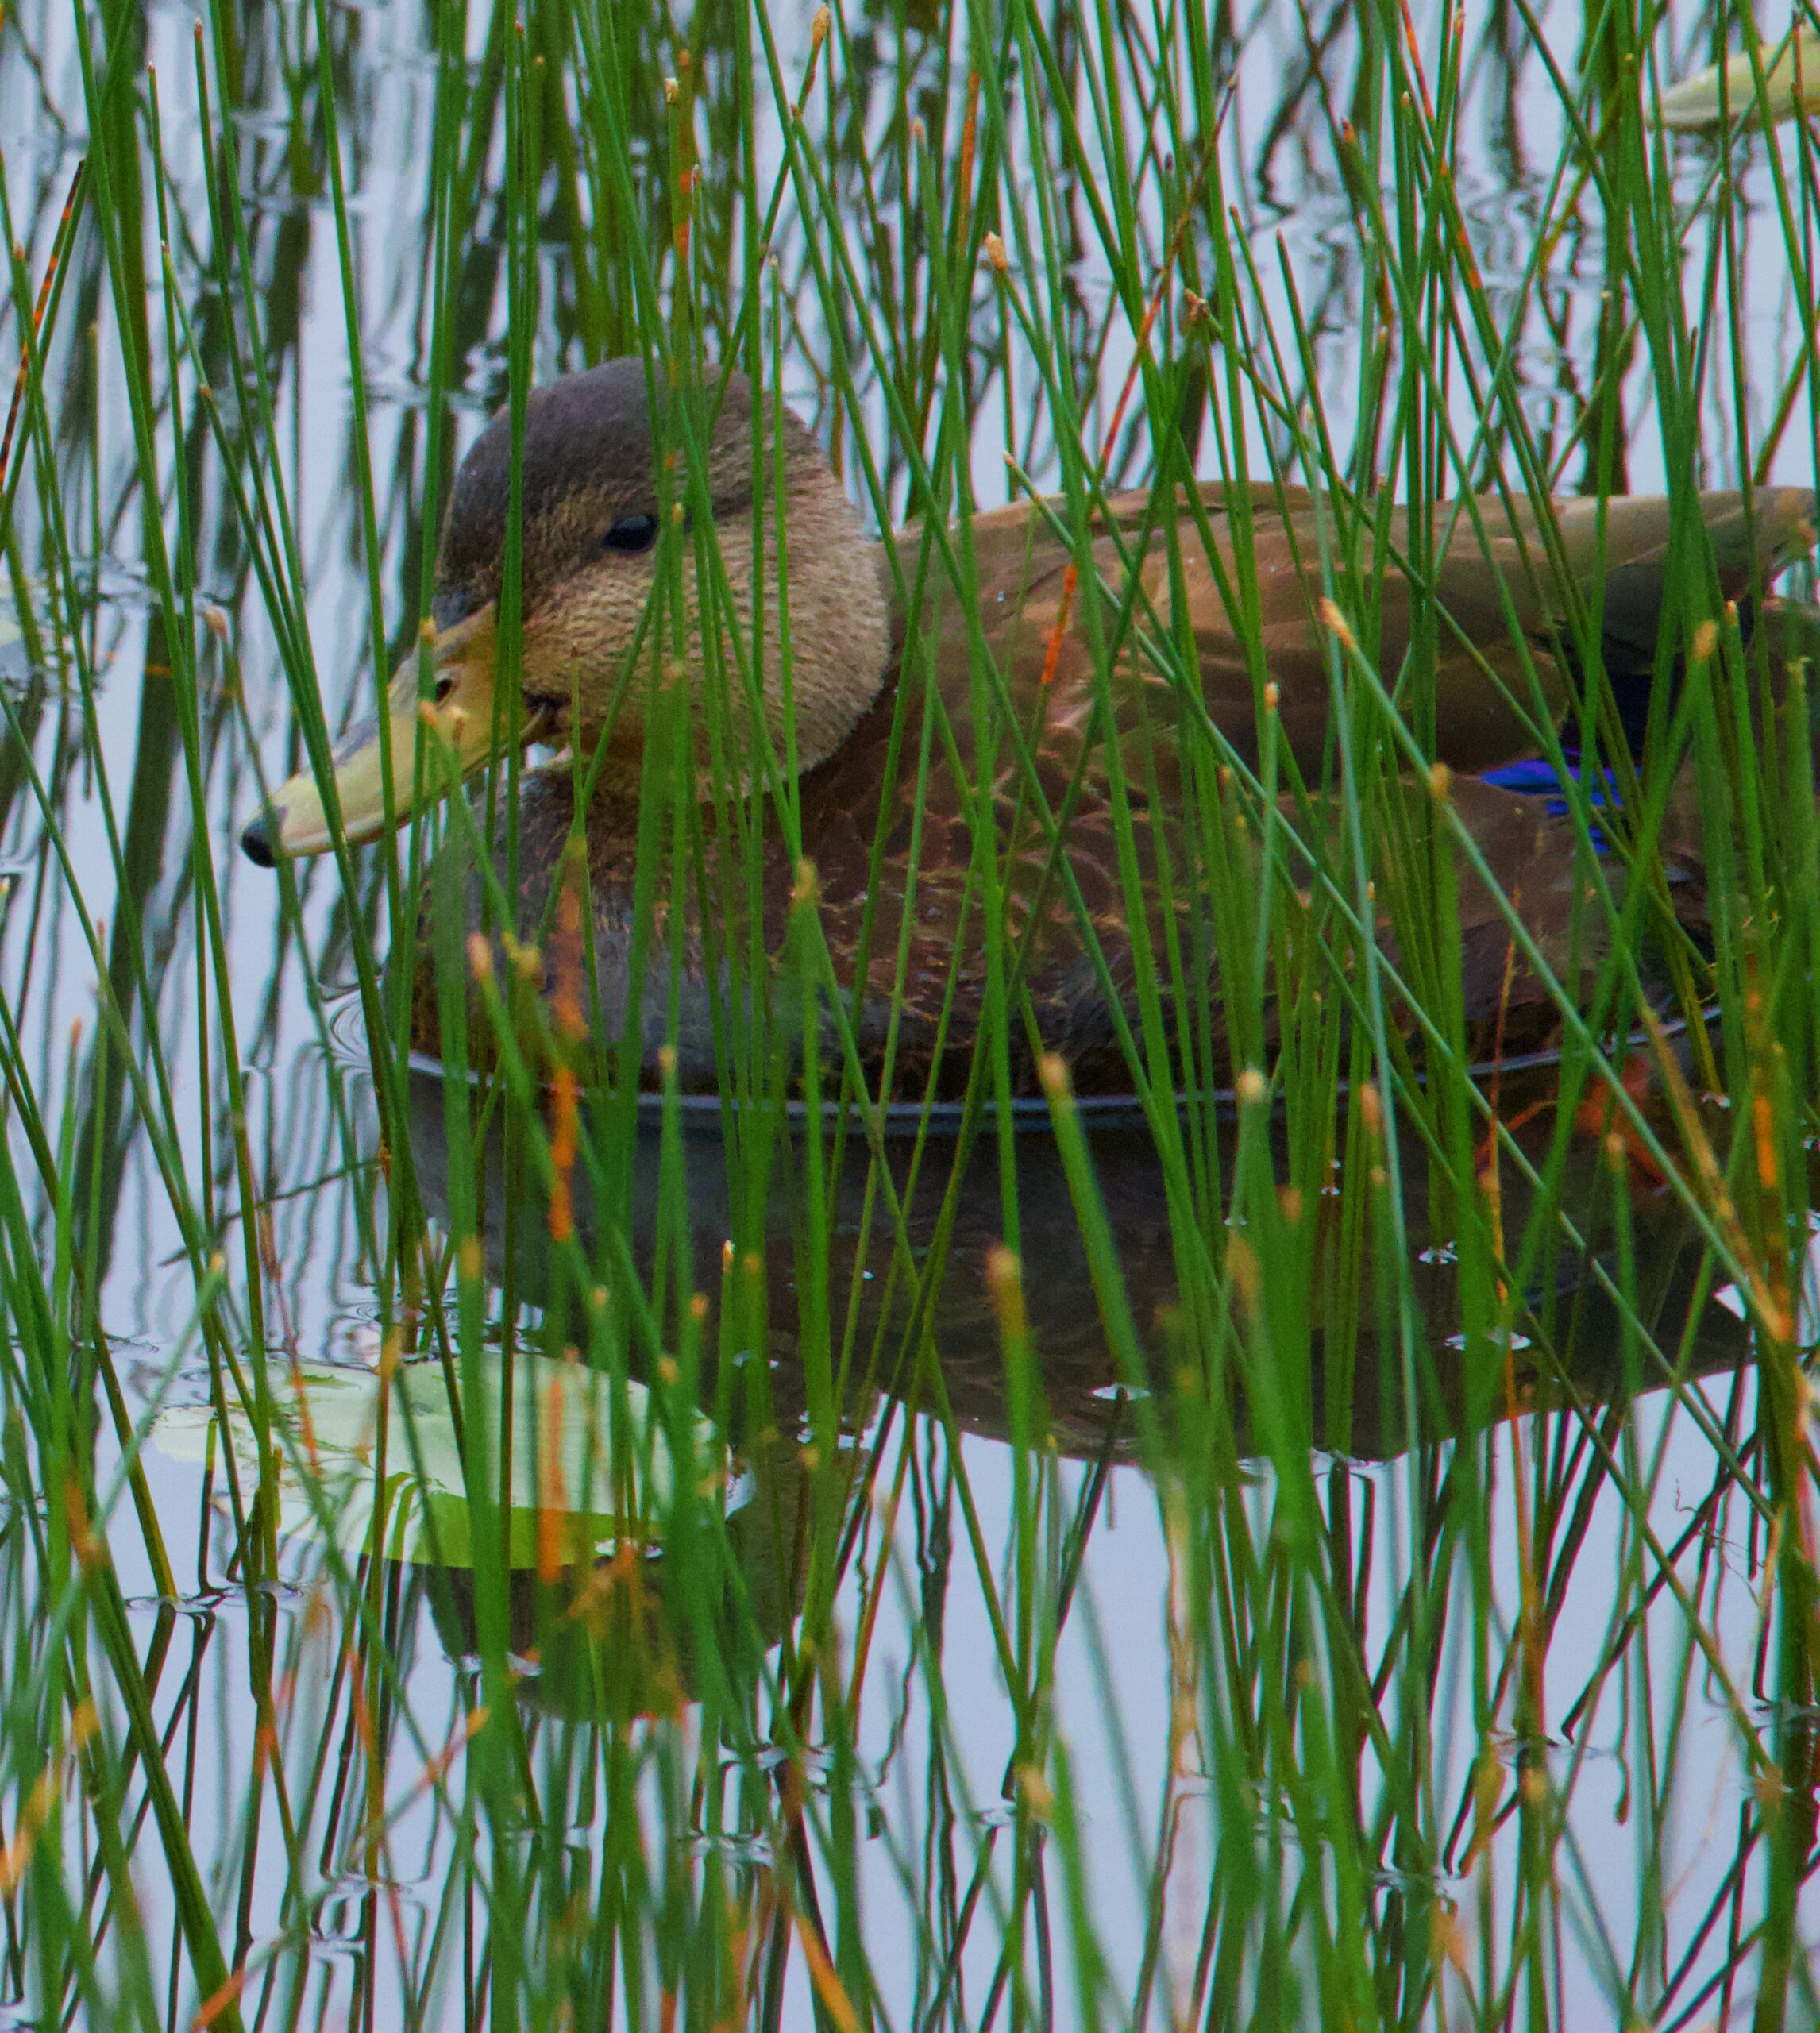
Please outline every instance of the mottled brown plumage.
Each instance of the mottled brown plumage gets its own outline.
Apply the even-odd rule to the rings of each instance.
[[[654,764],[681,795],[694,845],[673,885],[669,808],[638,1017],[647,1056],[673,1041],[684,1085],[713,1087],[731,953],[778,962],[804,874],[773,801],[796,757],[795,808],[823,934],[871,1076],[892,1042],[896,1094],[962,1081],[987,1005],[985,852],[1004,911],[1014,1078],[1031,1083],[1037,1047],[1061,1052],[1085,1090],[1129,1084],[1116,1015],[1134,1011],[1136,953],[1116,815],[1121,786],[1155,971],[1166,990],[1177,967],[1215,1034],[1193,1040],[1219,1065],[1271,1043],[1284,993],[1341,993],[1359,959],[1346,912],[1357,891],[1333,804],[1335,651],[1352,627],[1323,594],[1348,541],[1330,503],[1268,488],[1178,498],[1173,547],[1143,495],[1116,496],[1095,527],[1085,573],[1048,505],[1014,505],[948,534],[970,600],[919,528],[873,545],[802,426],[765,408],[755,459],[750,392],[734,376],[711,429],[704,407],[667,399],[654,433],[642,365],[623,361],[556,382],[530,399],[522,453],[524,717],[531,733],[570,743],[570,755],[522,780],[517,847],[520,937],[539,928],[573,831],[576,775],[605,743],[584,835],[600,1004],[589,1020],[618,1035],[630,1001],[641,777]],[[1355,755],[1368,817],[1381,946],[1419,984],[1457,959],[1467,1020],[1506,1044],[1533,1043],[1551,1009],[1542,976],[1517,953],[1498,897],[1451,844],[1450,807],[1556,974],[1573,991],[1601,955],[1591,856],[1548,800],[1479,781],[1474,773],[1535,754],[1539,728],[1564,720],[1581,692],[1556,554],[1586,600],[1603,575],[1596,631],[1621,710],[1647,704],[1668,577],[1669,504],[1647,498],[1558,503],[1548,539],[1531,513],[1490,499],[1435,511],[1432,708],[1399,701],[1449,778],[1409,773],[1403,752]],[[497,749],[491,682],[510,490],[510,426],[499,418],[475,446],[457,480],[443,538],[435,614],[447,700],[425,711],[469,770]],[[1761,601],[1761,581],[1810,542],[1807,494],[1701,497],[1721,594]],[[1217,900],[1256,893],[1262,810],[1245,780],[1270,755],[1292,845],[1274,863],[1283,910],[1270,981],[1251,980],[1253,930]],[[1401,510],[1363,537],[1364,581],[1383,560],[1372,666],[1398,687],[1423,605],[1405,571],[1410,535]],[[276,800],[280,843],[327,844],[307,785]],[[419,1044],[435,1049],[435,997],[426,974],[418,1001]],[[388,726],[409,729],[415,671],[401,673]],[[1698,916],[1698,842],[1672,870]],[[1255,606],[1247,623],[1238,559],[1250,550]],[[789,627],[778,617],[781,547],[788,566]],[[1199,668],[1197,690],[1170,677],[1187,653]],[[976,707],[985,703],[991,762],[982,770]],[[1384,726],[1375,707],[1355,718],[1355,735]],[[1348,646],[1346,697],[1363,696]],[[747,924],[754,867],[761,924]],[[270,852],[266,821],[248,845]]]

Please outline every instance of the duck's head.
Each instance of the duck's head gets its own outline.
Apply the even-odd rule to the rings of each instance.
[[[348,842],[376,839],[386,827],[381,751],[389,747],[396,822],[449,788],[451,774],[472,775],[512,743],[572,743],[585,758],[606,738],[600,796],[634,797],[649,714],[660,685],[678,680],[688,686],[702,788],[709,789],[709,728],[719,720],[723,756],[743,785],[758,781],[754,741],[768,738],[781,760],[792,713],[797,768],[808,769],[836,749],[878,691],[889,650],[889,616],[876,549],[812,436],[787,412],[774,430],[767,399],[755,470],[751,389],[742,376],[730,376],[715,419],[700,437],[702,472],[692,474],[680,398],[653,425],[643,361],[620,358],[534,390],[526,405],[522,450],[522,712],[515,724],[495,681],[510,496],[511,429],[503,412],[480,434],[458,472],[442,535],[431,617],[432,697],[419,701],[419,655],[408,655],[395,676],[380,718],[355,728],[334,752],[334,781]],[[286,782],[241,836],[247,854],[262,864],[328,850],[334,840],[316,779],[307,771]],[[763,609],[758,668],[754,669],[754,607]],[[704,502],[712,514],[711,534],[693,527]],[[422,769],[413,766],[419,727],[426,735]],[[763,731],[747,704],[758,689]]]

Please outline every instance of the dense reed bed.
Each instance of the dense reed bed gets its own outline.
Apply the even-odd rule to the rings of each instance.
[[[1652,117],[1661,85],[1730,45],[1742,22],[1637,2],[9,9],[0,19],[1,352],[22,361],[0,487],[0,2024],[40,2027],[889,2027],[1810,2025],[1819,1809],[1810,1202],[1820,954],[1820,830],[1803,662],[1721,598],[1699,487],[1814,484],[1816,161],[1805,129],[1665,136]],[[880,530],[916,525],[901,596],[977,584],[970,518],[1033,496],[1076,550],[1080,605],[1101,660],[1144,658],[1170,703],[1180,841],[1165,875],[1188,901],[1153,950],[1130,801],[1151,788],[1141,741],[1117,754],[1116,893],[1138,943],[1113,1084],[1124,1106],[1030,1051],[1017,930],[1002,904],[1002,760],[1028,843],[1050,850],[1068,820],[1004,713],[990,658],[970,673],[985,727],[966,871],[985,985],[978,1038],[929,1078],[862,1060],[810,871],[781,945],[763,939],[766,844],[799,822],[789,741],[743,752],[727,708],[751,673],[737,654],[710,675],[711,794],[689,788],[685,706],[653,654],[637,936],[734,870],[711,915],[723,986],[713,1093],[542,992],[537,970],[476,962],[459,871],[531,763],[503,763],[466,801],[315,862],[254,870],[232,843],[271,785],[330,746],[422,639],[437,527],[480,419],[559,371],[635,353],[698,392],[676,412],[685,476],[716,362],[827,448],[850,496]],[[1506,667],[1568,831],[1573,901],[1544,939],[1433,768],[1440,560],[1463,494],[1534,515],[1552,569],[1556,495],[1665,492],[1675,504],[1659,691],[1633,754],[1596,629],[1567,612],[1584,694],[1558,731],[1542,708],[1533,642],[1513,627]],[[1262,695],[1256,547],[1280,523],[1276,490],[1311,487],[1332,738],[1316,777],[1267,737],[1255,755],[1200,711],[1195,642],[1143,590],[1140,554],[1174,580],[1208,544],[1188,483],[1232,489],[1224,588]],[[1544,1064],[1474,1003],[1463,884],[1490,897],[1489,947],[1541,991]],[[676,639],[687,574],[711,582],[711,516],[665,526],[653,643]],[[1379,656],[1394,499],[1415,591],[1406,658]],[[410,1050],[426,883],[443,1063]],[[1141,490],[1118,569],[1093,565],[1092,519],[1110,490]],[[502,668],[520,653],[522,512],[515,496],[499,610]],[[950,738],[927,692],[893,737],[914,777]],[[1702,843],[1704,916],[1676,915],[1691,824]],[[388,789],[395,810],[448,759],[427,739]]]

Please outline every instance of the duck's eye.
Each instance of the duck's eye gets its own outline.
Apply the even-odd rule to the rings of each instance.
[[[438,705],[445,702],[455,687],[455,680],[451,677],[445,676],[438,681],[434,688],[434,701]]]
[[[601,542],[603,550],[636,554],[648,550],[654,542],[657,531],[657,517],[649,513],[638,513],[621,517],[611,526]]]

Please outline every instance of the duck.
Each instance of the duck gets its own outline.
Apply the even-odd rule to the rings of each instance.
[[[512,495],[512,427],[503,412],[480,432],[455,477],[442,532],[421,686],[418,655],[405,658],[376,719],[355,727],[333,752],[336,819],[309,771],[274,792],[241,837],[265,866],[376,839],[496,762],[516,741],[557,752],[519,776],[513,822],[449,829],[489,852],[549,997],[586,977],[581,1025],[622,1037],[635,998],[645,1079],[711,1091],[724,1054],[729,982],[779,992],[793,920],[813,909],[853,1050],[893,1096],[959,1092],[996,993],[1016,1088],[1039,1092],[1058,1054],[1077,1093],[1130,1088],[1140,966],[1205,1011],[1194,1049],[1230,1070],[1268,1050],[1282,1020],[1232,917],[1234,885],[1262,881],[1271,799],[1315,848],[1293,859],[1278,900],[1318,932],[1323,836],[1339,852],[1336,685],[1364,658],[1322,574],[1336,540],[1336,503],[1273,482],[1178,484],[1169,545],[1151,492],[1112,492],[1097,507],[1082,549],[1057,503],[1030,498],[973,514],[965,527],[916,521],[882,541],[871,535],[819,442],[793,413],[734,374],[674,380],[634,357],[557,377],[530,392],[522,419],[515,708],[499,681]],[[1626,730],[1640,753],[1670,580],[1667,497],[1572,498],[1552,503],[1552,530],[1525,504],[1494,494],[1435,511],[1436,638],[1421,752],[1355,759],[1387,832],[1420,827],[1444,799],[1472,854],[1454,854],[1461,1008],[1499,1050],[1530,1048],[1599,957],[1594,869],[1541,736],[1579,727],[1584,684],[1546,537],[1583,595]],[[1761,625],[1794,606],[1764,586],[1814,541],[1813,496],[1797,488],[1699,496],[1718,590]],[[1374,665],[1394,685],[1420,626],[1405,511],[1385,508]],[[425,893],[411,1040],[438,1056],[434,894],[462,900],[465,941],[498,916],[476,867]],[[1681,917],[1698,920],[1699,841],[1664,844]],[[547,932],[565,885],[592,932],[590,965]],[[1382,902],[1377,935],[1394,962],[1424,934]],[[996,888],[1006,933],[996,988],[983,925],[986,877]],[[1234,619],[1242,547],[1255,590],[1249,622]],[[688,879],[672,881],[670,843],[687,834]],[[1134,934],[1128,895],[1139,893],[1147,939]]]

